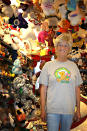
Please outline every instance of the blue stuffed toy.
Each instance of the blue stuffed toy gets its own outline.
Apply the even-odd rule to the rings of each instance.
[[[22,71],[21,64],[20,60],[18,59],[15,60],[13,65],[14,65],[12,69],[12,73],[17,74],[19,75],[23,73]]]
[[[76,8],[77,2],[80,0],[68,0],[67,7],[67,8],[69,11],[73,11],[77,9]]]

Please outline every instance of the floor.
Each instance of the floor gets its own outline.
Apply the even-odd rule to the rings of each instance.
[[[87,131],[87,118],[84,122],[77,127],[69,131]]]
[[[84,114],[87,115],[87,106],[86,108],[87,105],[87,96],[85,96],[81,95],[81,101],[86,102],[85,103],[86,105],[85,105],[81,102],[80,111],[81,109],[81,114],[84,115]],[[87,117],[84,122],[75,128],[74,128],[71,130],[69,131],[87,131]]]

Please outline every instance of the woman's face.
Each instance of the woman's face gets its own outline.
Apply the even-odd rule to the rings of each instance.
[[[70,49],[69,44],[66,43],[68,42],[63,41],[59,43],[58,43],[56,47],[56,52],[57,56],[62,57],[60,56],[64,57],[67,57],[68,54]]]

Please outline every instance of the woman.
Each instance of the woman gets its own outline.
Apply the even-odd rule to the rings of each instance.
[[[40,75],[39,84],[40,82],[40,89],[41,107],[41,117],[43,121],[45,121],[47,116],[47,125],[48,131],[58,131],[59,127],[59,123],[61,125],[60,127],[60,131],[70,131],[70,129],[72,122],[73,117],[75,109],[75,106],[77,106],[77,110],[76,113],[78,120],[80,117],[80,84],[82,84],[82,81],[80,73],[78,68],[76,64],[68,59],[68,54],[72,47],[72,39],[70,34],[68,33],[63,33],[56,38],[54,42],[56,55],[57,57],[55,60],[47,62],[44,66]]]

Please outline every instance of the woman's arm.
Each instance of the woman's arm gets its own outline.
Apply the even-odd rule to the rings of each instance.
[[[77,108],[76,113],[78,120],[79,120],[81,116],[80,111],[80,85],[79,87],[75,87],[76,95],[76,106]]]
[[[45,108],[46,102],[46,98],[47,86],[41,85],[40,86],[40,96],[41,108],[41,117],[42,121],[45,121],[46,119],[46,112]]]

